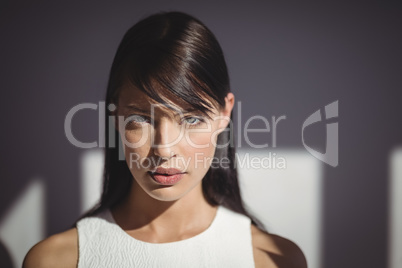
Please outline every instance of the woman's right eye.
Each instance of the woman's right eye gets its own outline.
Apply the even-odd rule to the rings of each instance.
[[[149,123],[149,119],[147,117],[139,115],[133,115],[129,116],[126,120],[127,120],[127,122],[131,123],[142,124]]]

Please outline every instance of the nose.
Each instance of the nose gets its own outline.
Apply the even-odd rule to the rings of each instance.
[[[155,155],[156,155],[162,158],[170,158],[178,154],[178,143],[180,142],[182,133],[178,125],[168,119],[162,119],[156,124],[155,124],[153,136],[153,141],[152,145]]]

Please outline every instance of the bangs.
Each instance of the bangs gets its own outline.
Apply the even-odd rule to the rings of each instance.
[[[124,79],[128,85],[139,89],[155,101],[168,107],[172,108],[168,100],[183,102],[192,108],[206,115],[212,112],[212,108],[218,108],[222,106],[218,98],[208,84],[194,74],[201,72],[192,66],[188,59],[179,57],[178,55],[167,54],[166,52],[155,49],[146,48],[138,53],[128,64],[127,72]],[[148,55],[154,55],[151,57]]]

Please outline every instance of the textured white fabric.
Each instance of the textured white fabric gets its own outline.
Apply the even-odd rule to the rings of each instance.
[[[220,206],[212,223],[205,231],[193,237],[179,241],[167,243],[150,243],[138,240],[130,236],[116,224],[109,210],[95,217],[84,218],[77,223],[79,242],[79,268],[147,267],[206,267],[210,268],[241,267],[254,267],[251,236],[250,219],[242,215]]]

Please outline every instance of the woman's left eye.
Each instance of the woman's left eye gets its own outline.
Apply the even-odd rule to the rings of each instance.
[[[196,125],[202,122],[202,119],[197,117],[188,117],[184,119],[185,123],[189,125]]]

